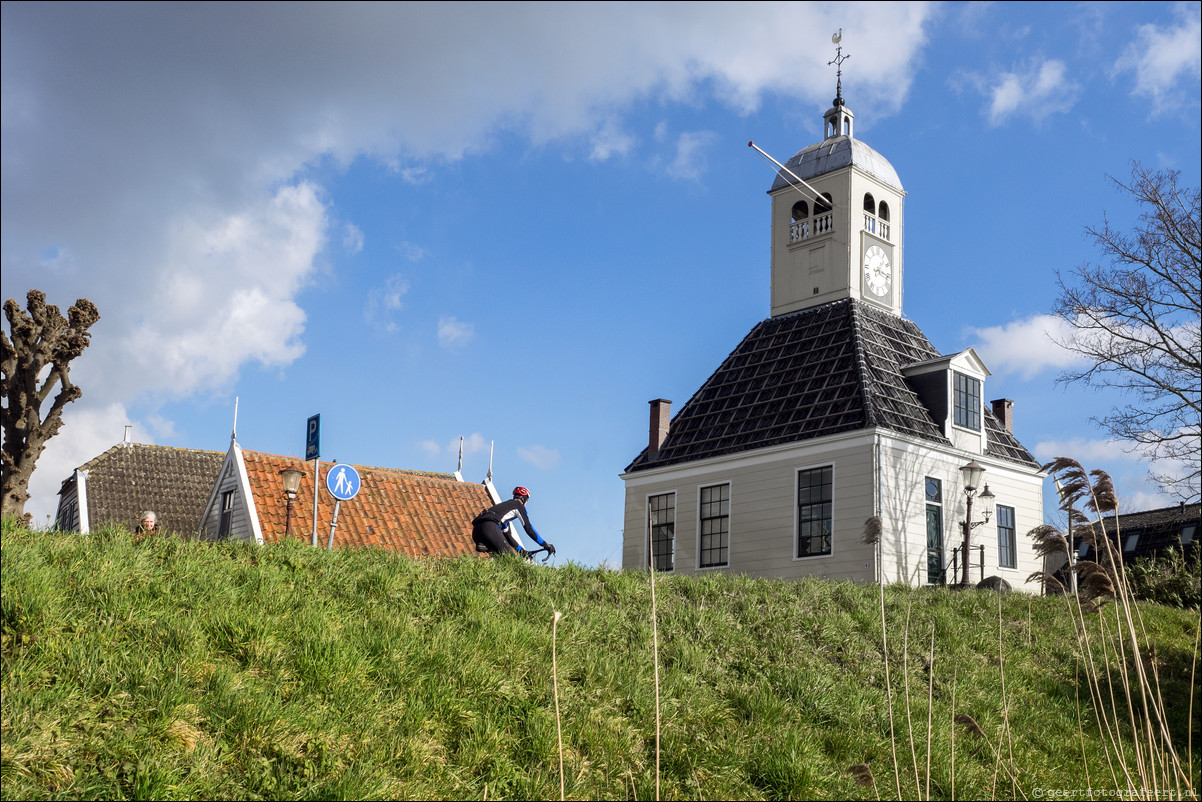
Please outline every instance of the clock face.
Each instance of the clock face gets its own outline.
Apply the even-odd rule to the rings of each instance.
[[[883,297],[888,293],[891,282],[891,265],[888,254],[879,245],[871,245],[865,253],[863,263],[864,281],[869,290],[875,295]]]

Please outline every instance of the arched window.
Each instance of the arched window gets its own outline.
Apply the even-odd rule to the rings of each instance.
[[[864,203],[863,207],[865,212],[875,215],[876,213],[876,205],[873,197],[871,193],[866,193],[864,197]]]
[[[833,207],[833,201],[831,193],[823,193],[822,197],[825,199],[825,203],[816,199],[815,202],[814,214],[816,215],[826,213],[831,211]]]
[[[792,220],[796,222],[804,220],[809,217],[809,208],[807,202],[803,200],[796,202],[792,208]]]
[[[882,221],[890,221],[889,208],[885,201],[881,201],[879,205],[878,215]]]

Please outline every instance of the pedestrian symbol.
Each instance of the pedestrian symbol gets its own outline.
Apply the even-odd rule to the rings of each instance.
[[[351,500],[359,491],[361,482],[359,474],[353,466],[349,465],[333,464],[328,471],[326,478],[326,486],[329,492],[338,500]]]

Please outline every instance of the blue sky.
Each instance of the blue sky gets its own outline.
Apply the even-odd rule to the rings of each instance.
[[[86,392],[37,466],[29,509],[43,521],[70,470],[120,441],[129,423],[137,441],[224,451],[239,400],[238,441],[246,448],[302,457],[305,419],[322,414],[324,460],[453,472],[462,435],[467,479],[483,479],[492,441],[497,485],[531,488],[530,517],[565,558],[588,564],[620,560],[623,490],[618,475],[646,443],[649,399],[667,397],[679,408],[756,323],[768,315],[769,198],[774,169],[745,146],[752,140],[782,161],[817,139],[834,91],[832,32],[843,28],[845,98],[856,116],[856,135],[891,160],[906,188],[904,311],[944,354],[975,346],[992,371],[985,394],[1015,399],[1016,435],[1042,460],[1064,455],[1112,472],[1129,509],[1172,503],[1144,481],[1147,468],[1091,425],[1115,399],[1054,381],[1070,358],[1047,341],[1057,273],[1099,257],[1084,227],[1133,224],[1138,211],[1106,178],[1127,178],[1133,159],[1199,185],[1199,3],[848,4],[536,5],[3,4],[2,296],[15,299],[38,287],[64,309],[80,296],[95,301],[103,317],[71,376]]]

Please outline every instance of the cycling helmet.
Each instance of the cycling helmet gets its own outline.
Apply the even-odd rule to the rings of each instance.
[[[528,499],[530,495],[529,491],[523,486],[519,486],[514,488],[513,493],[513,497],[523,497]]]

